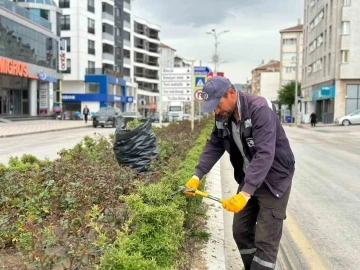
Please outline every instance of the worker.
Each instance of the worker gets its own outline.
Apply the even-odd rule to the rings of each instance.
[[[234,169],[234,177],[239,185],[236,194],[222,202],[223,208],[234,213],[233,224],[233,236],[239,250],[244,266],[246,270],[274,269],[282,233],[283,221],[286,217],[286,211],[293,177],[295,169],[295,159],[284,130],[278,119],[274,105],[263,97],[236,90],[228,78],[215,76],[204,85],[202,96],[204,100],[202,112],[215,112],[215,124],[210,138],[207,142],[200,157],[193,176],[186,184],[187,188],[198,189],[202,177],[209,172],[226,150],[229,154],[231,163]],[[196,196],[192,192],[187,192],[186,196]]]

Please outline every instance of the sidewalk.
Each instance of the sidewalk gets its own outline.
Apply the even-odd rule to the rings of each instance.
[[[243,267],[240,255],[232,235],[232,224],[233,214],[224,210],[220,204],[210,199],[205,199],[202,201],[208,205],[208,210],[207,214],[208,218],[207,223],[208,231],[211,235],[210,238],[203,251],[207,269],[212,270],[242,270]],[[237,188],[237,184],[233,178],[233,169],[229,159],[229,156],[226,152],[221,159],[216,164],[206,177],[206,182],[205,191],[214,196],[220,198],[227,198],[234,194]],[[294,249],[294,245],[288,233],[285,220],[284,232],[281,241],[275,270],[302,269],[299,263],[299,255]]]
[[[92,122],[90,121],[86,124],[80,120],[35,120],[31,121],[16,122],[4,123],[0,123],[0,138],[33,134],[48,132],[64,130],[76,129],[81,128],[88,128],[92,127]]]

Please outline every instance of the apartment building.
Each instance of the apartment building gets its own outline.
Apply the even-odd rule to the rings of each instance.
[[[175,59],[176,49],[172,48],[169,46],[163,43],[160,43],[160,54],[159,63],[162,68],[165,67],[174,67],[175,65]]]
[[[316,111],[319,121],[326,123],[332,123],[338,117],[352,112],[360,108],[360,75],[359,71],[360,55],[360,44],[358,41],[358,34],[360,31],[360,22],[359,18],[360,6],[360,2],[353,0],[305,0],[304,15],[304,39],[302,81],[302,95],[304,96],[303,109],[306,116]]]
[[[303,41],[303,26],[300,18],[298,21],[298,25],[288,28],[284,29],[280,31],[280,78],[280,85],[285,85],[291,81],[296,81],[296,72],[297,50],[299,54],[298,77],[298,81],[301,82],[302,69]]]
[[[59,63],[59,42],[60,38],[57,26],[56,19],[61,12],[53,3],[39,0],[37,6],[43,10],[41,13],[29,6],[27,9],[7,0],[2,0],[0,3],[0,118],[7,118],[27,116],[50,115],[52,114],[54,102],[54,93],[58,88],[58,81],[62,78],[62,74],[58,73]],[[51,14],[54,18],[49,18],[50,10]],[[23,3],[25,7],[27,3]]]
[[[60,19],[62,39],[66,41],[66,52],[67,70],[63,71],[64,79],[62,86],[62,98],[64,110],[71,112],[80,111],[87,105],[92,113],[96,112],[100,107],[113,106],[119,107],[124,111],[128,109],[129,104],[133,103],[133,97],[128,94],[126,90],[126,83],[123,79],[123,30],[124,26],[123,13],[126,0],[84,0],[80,1],[68,0],[58,0],[59,7],[63,10],[63,14]]]
[[[264,96],[264,97],[273,99],[273,98],[277,97],[277,92],[279,88],[280,74],[280,61],[275,60],[271,60],[266,64],[264,64],[264,60],[261,65],[253,70],[252,69],[251,90],[252,94]],[[274,82],[277,78],[277,82],[275,84]],[[262,73],[267,73],[263,75]]]

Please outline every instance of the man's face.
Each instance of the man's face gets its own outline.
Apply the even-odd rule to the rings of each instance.
[[[230,117],[233,113],[235,109],[237,104],[236,101],[236,93],[233,89],[229,89],[227,92],[227,95],[223,96],[220,100],[218,107],[214,110],[215,115],[220,115],[227,118],[228,117]]]

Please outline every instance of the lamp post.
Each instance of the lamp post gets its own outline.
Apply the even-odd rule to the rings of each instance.
[[[229,31],[230,30],[225,30],[218,33],[217,34],[215,29],[212,29],[211,32],[206,32],[206,34],[209,34],[214,36],[215,40],[215,53],[213,61],[214,61],[214,76],[217,76],[217,71],[219,59],[218,50],[217,52],[218,43],[219,45],[218,39],[221,34],[228,33]]]

